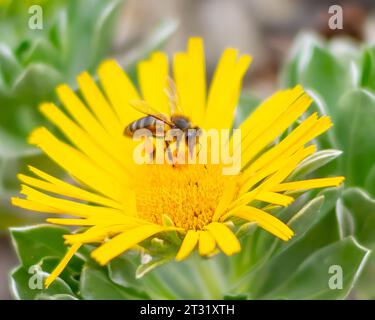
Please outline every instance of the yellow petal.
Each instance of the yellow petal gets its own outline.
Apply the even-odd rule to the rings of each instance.
[[[288,206],[289,205],[294,201],[293,197],[277,193],[268,191],[263,191],[256,195],[255,199],[273,204],[284,206]]]
[[[227,255],[232,255],[240,251],[241,249],[239,241],[233,233],[225,224],[217,222],[214,222],[205,227],[209,231],[216,241],[221,250]]]
[[[60,225],[75,226],[90,226],[95,224],[96,223],[91,220],[87,219],[79,219],[61,218],[47,218],[46,220],[48,223]]]
[[[68,112],[81,128],[85,130],[91,138],[98,142],[105,149],[108,145],[112,145],[113,138],[112,138],[98,121],[74,92],[68,85],[62,84],[57,87],[56,90],[58,96],[63,105]]]
[[[121,214],[123,215],[115,215],[117,216],[112,215],[94,216],[87,218],[78,219],[70,218],[49,218],[45,220],[50,223],[62,225],[83,226],[112,226],[116,227],[118,225],[125,226],[133,226],[143,224],[146,222],[144,220]]]
[[[100,81],[119,119],[122,126],[124,127],[131,122],[144,116],[145,115],[135,109],[128,103],[133,100],[139,100],[140,98],[134,86],[129,78],[115,60],[107,60],[100,65],[98,69],[98,73]]]
[[[32,201],[43,206],[53,207],[51,208],[57,209],[57,213],[63,213],[68,214],[74,216],[82,217],[101,216],[106,216],[109,218],[115,216],[124,216],[123,212],[119,210],[111,208],[102,207],[89,205],[65,199],[57,198],[38,191],[32,188],[25,185],[21,185],[21,194],[27,195],[27,199]]]
[[[83,130],[64,114],[57,106],[52,103],[43,103],[40,107],[41,112],[59,129],[72,143],[92,160],[98,166],[105,170],[109,175],[113,175],[115,179],[120,179],[123,181],[127,181],[128,176],[123,165],[123,155],[119,150],[119,146],[108,135],[106,140],[101,143],[104,149],[99,147],[98,140],[101,133],[97,131],[97,136],[92,138]]]
[[[41,178],[45,180],[50,183],[47,185],[42,183],[42,180],[29,177],[23,175],[19,175],[19,179],[23,182],[31,186],[65,196],[78,199],[87,201],[106,206],[120,209],[124,208],[120,204],[112,200],[94,193],[88,191],[68,183],[62,180],[56,178],[36,168],[29,166],[29,170]]]
[[[56,209],[47,205],[43,205],[27,199],[18,198],[16,197],[12,197],[11,200],[12,204],[21,208],[33,211],[41,212],[46,213],[62,213],[61,210]]]
[[[87,72],[83,72],[77,77],[77,81],[79,85],[80,90],[84,98],[88,105],[94,113],[99,121],[107,132],[108,132],[114,136],[118,136],[121,135],[124,129],[114,111],[96,84],[94,80]]]
[[[247,136],[243,142],[242,157],[242,165],[244,166],[250,161],[262,150],[266,147],[288,128],[292,124],[304,113],[311,104],[312,100],[308,95],[302,95],[296,100],[291,104],[288,107],[275,121],[270,121],[270,119],[264,119],[267,124],[259,133],[253,133]]]
[[[195,247],[198,241],[199,237],[199,235],[197,231],[193,230],[189,230],[186,235],[184,239],[176,256],[176,261],[180,261],[188,257]]]
[[[236,216],[249,221],[255,221],[264,229],[268,231],[274,235],[285,241],[289,240],[295,233],[284,223],[280,220],[268,213],[254,207],[246,206],[242,207],[239,207],[230,214]]]
[[[305,190],[316,188],[331,187],[337,187],[343,182],[345,178],[343,177],[334,177],[330,178],[325,178],[305,180],[292,182],[282,183],[273,187],[272,191],[278,192],[282,191]]]
[[[189,77],[189,61],[187,53],[175,53],[173,59],[173,68],[174,80],[176,84],[176,87],[180,105],[186,115],[189,115],[190,111],[194,106],[191,105],[191,94],[189,91],[188,81]]]
[[[151,224],[147,224],[129,230],[124,232],[105,243],[98,248],[93,251],[91,255],[94,259],[98,261],[102,265],[104,265],[112,259],[126,251],[135,245],[141,242],[151,236],[164,230],[164,228],[156,225]]]
[[[308,133],[313,128],[317,121],[317,113],[314,113],[308,118],[304,121],[285,138],[267,151],[263,153],[246,168],[242,177],[244,181],[248,179],[252,176],[258,171],[268,166],[274,166],[275,162],[277,163],[288,157],[299,149],[304,146],[307,141],[304,138],[302,141],[302,137]],[[295,148],[291,148],[294,144]]]
[[[235,196],[238,191],[237,181],[234,179],[230,181],[229,180],[228,184],[224,190],[224,192],[222,198],[220,199],[218,204],[215,210],[212,220],[214,221],[218,221],[218,220],[223,213],[228,207],[229,205],[233,200]]]
[[[82,245],[78,243],[70,247],[70,248],[66,254],[57,266],[53,271],[47,278],[45,282],[45,285],[47,289],[53,281],[58,277],[66,266],[73,256],[79,249]]]
[[[143,61],[138,64],[138,75],[139,83],[143,98],[151,106],[155,109],[165,114],[170,114],[169,109],[170,109],[168,97],[165,91],[167,86],[168,74],[168,59],[167,55],[161,52],[156,52],[151,55],[151,59]]]
[[[309,155],[316,151],[316,146],[312,145],[300,150],[290,157],[285,159],[277,165],[277,172],[273,173],[274,170],[271,166],[266,168],[258,173],[252,177],[241,187],[240,192],[243,193],[236,201],[232,203],[231,207],[248,204],[251,201],[262,191],[267,191],[275,185],[279,184],[282,181],[294,170],[299,163]],[[267,176],[269,177],[265,180],[261,182],[257,188],[249,192],[245,193],[244,192]],[[271,173],[274,175],[268,175]]]
[[[263,183],[262,184],[259,188],[259,189],[263,190],[268,188],[269,186],[273,185],[278,184],[289,176],[292,172],[298,165],[298,164],[308,156],[314,153],[317,149],[315,145],[311,145],[307,147],[300,150],[293,155],[284,167],[283,167]]]
[[[302,86],[296,86],[295,88],[274,93],[273,95],[261,103],[240,126],[242,133],[243,143],[243,147],[245,147],[245,141],[252,138],[252,136],[257,135],[261,132],[277,119],[293,102],[304,93]]]
[[[200,231],[199,234],[199,254],[203,256],[208,255],[214,251],[216,246],[216,242],[213,236],[207,231]]]
[[[206,85],[205,64],[203,42],[201,38],[190,38],[189,40],[187,53],[178,53],[174,55],[173,65],[174,77],[181,106],[185,114],[191,118],[194,125],[202,126],[206,102]]]
[[[46,153],[50,158],[80,181],[95,190],[115,200],[120,198],[126,193],[120,192],[120,187],[117,182],[102,169],[94,164],[93,164],[91,160],[77,150],[55,138],[46,128],[39,128],[34,130],[29,139],[30,143],[36,145]]]
[[[193,121],[193,123],[199,126],[201,125],[204,116],[206,103],[206,77],[205,62],[203,42],[202,38],[190,38],[188,44],[188,54],[190,65],[189,72],[190,70],[189,85],[189,91],[192,93],[191,98],[191,102],[190,115]]]
[[[66,244],[85,243],[101,242],[109,236],[116,235],[124,231],[137,226],[138,224],[133,222],[132,224],[125,225],[117,224],[113,224],[112,221],[109,223],[102,220],[102,224],[98,224],[90,228],[86,231],[82,233],[73,234],[65,235],[64,238]]]
[[[307,143],[328,129],[332,124],[328,116],[324,116],[318,119],[316,113],[315,113],[305,120],[285,138],[282,141],[266,152],[251,164],[246,170],[250,174],[255,171],[260,169],[265,166],[270,165],[274,162],[283,157],[286,157],[292,154]]]
[[[251,57],[247,55],[243,55],[237,59],[238,51],[230,48],[225,50],[220,60],[213,79],[209,92],[205,117],[203,128],[207,129],[214,128],[220,129],[225,128],[229,128],[232,126],[234,114],[234,110],[239,96],[242,79],[251,62]]]

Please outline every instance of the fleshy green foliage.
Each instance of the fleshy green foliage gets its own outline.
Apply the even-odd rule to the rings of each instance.
[[[24,225],[42,216],[26,214],[9,204],[10,197],[18,192],[19,184],[16,178],[16,173],[25,171],[27,163],[43,167],[46,157],[38,150],[27,144],[27,137],[33,129],[41,125],[48,125],[37,110],[38,103],[55,100],[54,89],[60,83],[65,82],[76,88],[75,78],[82,70],[87,70],[94,74],[97,66],[106,56],[111,56],[111,48],[116,20],[122,6],[127,1],[119,0],[73,0],[41,1],[13,1],[0,8],[0,26],[2,31],[0,37],[0,200],[0,230],[16,225]],[[177,23],[172,20],[165,20],[142,42],[135,44],[135,47],[127,48],[120,60],[135,79],[135,62],[152,51],[161,47],[176,29]],[[31,4],[40,4],[43,9],[43,30],[31,30],[28,26],[28,20],[31,15],[27,12]],[[49,162],[49,171],[58,175],[63,174]]]
[[[0,42],[0,77],[1,131],[17,140],[18,144],[8,143],[8,148],[15,146],[14,150],[6,150],[7,154],[16,155],[28,152],[24,148],[18,147],[21,143],[26,144],[26,136],[40,121],[37,110],[37,104],[44,100],[53,99],[53,90],[58,83],[65,82],[72,84],[75,77],[78,73],[86,69],[92,71],[108,51],[112,39],[114,18],[121,2],[117,0],[113,0],[105,2],[96,0],[92,1],[72,1],[68,0],[56,10],[52,11],[50,15],[43,14],[43,30],[30,30],[27,23],[29,17],[26,4],[23,9],[26,14],[25,21],[21,24],[26,31],[17,37],[18,43],[11,45],[4,41]],[[1,140],[1,146],[7,142],[5,138]],[[11,25],[13,20],[8,20]]]
[[[375,118],[375,46],[360,46],[345,39],[336,40],[326,43],[314,35],[302,34],[297,39],[292,52],[282,74],[282,82],[284,86],[292,86],[298,83],[302,84],[315,100],[314,107],[322,113],[331,116],[334,123],[334,127],[329,134],[319,141],[324,147],[341,149],[343,153],[334,164],[326,167],[324,174],[340,174],[346,177],[344,190],[337,204],[336,212],[340,223],[340,238],[354,236],[359,243],[373,250],[375,245],[374,231],[375,207],[375,132],[374,128]],[[370,261],[365,268],[353,297],[368,299],[375,299],[375,289],[371,284],[375,279],[375,260],[372,253]]]

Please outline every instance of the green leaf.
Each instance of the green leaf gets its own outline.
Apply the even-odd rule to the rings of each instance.
[[[334,37],[325,44],[330,53],[343,65],[349,66],[353,62],[357,63],[361,57],[360,46],[358,42],[348,37]]]
[[[342,158],[343,166],[346,178],[346,184],[360,186],[364,186],[367,177],[375,162],[375,149],[374,145],[375,137],[375,131],[372,129],[375,122],[375,96],[367,90],[361,89],[357,89],[345,94],[340,101],[335,126],[340,149],[344,151]]]
[[[167,232],[162,235],[162,239],[166,241],[170,244],[174,245],[178,247],[181,245],[181,239],[177,232],[175,231],[169,231],[171,232]],[[175,226],[173,221],[169,216],[164,214],[162,217],[162,221],[163,225],[169,227],[173,227]]]
[[[56,295],[68,295],[74,297],[74,294],[68,285],[62,279],[58,278],[50,285],[48,289],[47,289],[42,286],[49,274],[44,272],[36,273],[32,270],[23,266],[18,266],[11,274],[11,278],[10,282],[11,290],[13,295],[16,299],[27,300],[35,299],[44,298]],[[40,280],[36,280],[35,276],[40,276]],[[38,282],[42,289],[38,289]]]
[[[288,223],[289,227],[294,231],[295,235],[293,238],[281,246],[282,250],[286,250],[290,246],[304,236],[304,235],[316,222],[320,220],[321,214],[324,215],[325,213],[324,211],[321,213],[321,208],[324,202],[324,196],[320,196],[313,199],[289,220]]]
[[[373,284],[375,283],[375,255],[372,250],[369,260],[364,269],[355,287],[353,294],[353,299],[364,300],[375,300],[375,288]]]
[[[92,266],[85,266],[82,271],[80,281],[80,291],[83,298],[89,300],[116,300],[143,299],[147,299],[147,295],[138,292],[132,289],[122,287],[111,281],[104,269],[100,269]]]
[[[369,256],[370,251],[366,248],[361,246],[353,237],[347,238],[320,249],[310,256],[294,271],[292,276],[280,286],[267,294],[264,298],[273,299],[342,299],[347,297],[361,272]],[[333,276],[329,269],[333,266],[338,266],[342,268],[343,276],[342,289],[331,289],[329,285],[330,278]]]
[[[361,79],[361,87],[374,91],[375,91],[375,72],[374,68],[375,64],[375,46],[373,45],[371,46],[366,47],[363,49],[362,56],[360,62],[361,71],[360,75]]]
[[[240,294],[236,295],[226,295],[222,298],[225,300],[246,300],[248,299],[248,295],[244,294]]]
[[[331,116],[335,115],[337,103],[342,94],[348,90],[357,86],[359,81],[357,74],[361,73],[356,62],[357,54],[353,51],[355,47],[351,44],[340,45],[336,44],[330,47],[323,41],[314,34],[301,33],[295,42],[288,60],[285,65],[283,70],[281,79],[284,86],[290,87],[300,83],[306,90],[311,90],[317,93],[327,108]]]
[[[360,242],[362,244],[375,250],[375,232],[374,234],[375,226],[375,199],[371,198],[365,191],[359,188],[349,188],[344,191],[342,196],[343,200],[343,204],[350,212],[354,220],[354,235]]]
[[[85,70],[93,71],[96,66],[97,62],[104,58],[104,54],[108,52],[108,48],[113,37],[113,31],[100,29],[109,25],[113,26],[110,20],[115,16],[112,14],[107,14],[112,10],[114,5],[118,4],[118,0],[101,1],[99,0],[82,0],[80,1],[69,1],[63,11],[60,17],[58,33],[61,39],[61,48],[63,55],[65,68],[65,75],[69,82],[73,82],[77,74]],[[102,40],[101,47],[96,42]]]
[[[13,84],[13,91],[16,96],[21,99],[32,103],[38,101],[42,97],[46,98],[50,97],[51,92],[56,85],[62,81],[61,74],[57,70],[52,67],[45,64],[37,63],[33,63],[26,68],[15,80]]]
[[[121,286],[126,287],[132,287],[136,286],[137,282],[135,275],[136,273],[137,266],[140,262],[140,261],[139,255],[137,259],[136,255],[131,252],[126,252],[128,253],[124,254],[117,258],[112,260],[108,265],[108,269],[109,277],[113,282]]]
[[[208,259],[201,257],[195,252],[187,259],[181,262],[172,261],[161,266],[146,274],[138,281],[142,282],[144,287],[153,299],[223,299],[223,293],[227,291],[227,282],[230,276],[228,268],[229,258],[220,254]]]
[[[235,234],[237,238],[241,239],[243,237],[248,237],[252,235],[256,229],[257,227],[257,223],[255,222],[245,222],[239,227]]]
[[[35,299],[40,300],[79,300],[78,298],[72,295],[67,294],[63,294],[47,295],[41,294]]]
[[[375,163],[372,168],[370,170],[367,178],[365,184],[365,188],[371,195],[375,197]]]
[[[361,243],[373,250],[374,250],[375,246],[374,228],[375,224],[375,199],[370,197],[365,191],[359,188],[349,188],[343,192],[342,206],[351,219],[352,228],[350,231]],[[374,251],[372,251],[368,262],[359,280],[353,297],[360,299],[375,299],[375,289],[373,284],[375,281],[375,256]]]
[[[91,48],[92,52],[96,52],[96,54],[93,58],[91,65],[97,65],[102,57],[106,55],[107,49],[111,44],[111,33],[113,33],[115,23],[117,19],[115,18],[120,14],[123,1],[117,0],[113,1],[108,1],[108,5],[100,12],[94,27],[92,44]]]
[[[64,256],[67,249],[63,240],[63,235],[69,233],[67,229],[60,227],[49,225],[40,225],[31,227],[11,228],[10,232],[15,249],[22,265],[28,267],[39,263],[44,257],[49,256],[60,258]]]
[[[328,163],[332,161],[341,155],[343,151],[332,149],[327,149],[325,150],[319,151],[311,155],[301,162],[290,176],[288,179],[289,181],[296,180],[300,179],[307,176]]]
[[[367,87],[369,86],[371,82],[371,78],[373,71],[373,58],[371,53],[369,49],[365,48],[362,55],[361,73],[361,77],[360,81],[361,87]]]
[[[39,150],[23,141],[15,136],[10,134],[2,128],[0,126],[0,159],[10,159],[14,162],[14,158],[25,156],[31,156],[40,154]]]
[[[339,199],[336,204],[336,212],[337,218],[339,225],[339,229],[340,237],[343,238],[354,234],[354,220],[352,215],[348,209],[343,205],[342,200],[343,199]]]
[[[136,271],[136,279],[139,279],[156,268],[172,260],[172,257],[167,257],[165,258],[160,258],[152,259],[150,262],[144,263],[140,265],[139,266]]]
[[[22,69],[21,65],[19,63],[10,48],[4,44],[0,44],[0,72],[4,81],[9,85],[11,84],[21,71]]]
[[[25,44],[25,48],[19,53],[20,59],[23,63],[23,65],[28,65],[34,63],[48,64],[61,71],[62,71],[62,62],[60,53],[58,51],[47,38],[39,38],[29,44]]]
[[[336,114],[335,107],[342,93],[346,91],[349,88],[353,87],[352,80],[349,76],[349,72],[347,66],[342,65],[325,49],[317,46],[313,46],[306,49],[304,53],[306,55],[302,61],[300,68],[301,72],[299,81],[305,88],[317,91],[323,98],[329,110],[330,114]]]
[[[322,40],[318,38],[315,34],[309,33],[300,33],[297,37],[289,54],[283,66],[281,74],[281,82],[283,86],[288,88],[296,85],[300,82],[299,77],[300,79],[301,65],[303,60],[306,56],[306,51],[310,49],[307,49],[314,46],[323,46]]]

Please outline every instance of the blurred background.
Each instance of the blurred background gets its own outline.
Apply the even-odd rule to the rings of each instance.
[[[209,78],[212,74],[216,63],[224,48],[232,46],[252,55],[254,59],[250,71],[245,79],[244,88],[249,97],[264,98],[280,87],[292,85],[300,80],[293,72],[293,66],[298,50],[302,50],[306,41],[307,45],[317,40],[336,54],[350,56],[360,60],[359,69],[366,59],[362,50],[364,45],[371,46],[375,41],[375,2],[371,0],[346,1],[270,0],[128,0],[121,1],[70,0],[0,0],[0,207],[0,299],[11,299],[8,287],[8,272],[17,262],[7,231],[7,227],[25,225],[39,221],[33,214],[22,212],[10,206],[9,197],[17,193],[16,173],[25,170],[25,163],[40,163],[46,160],[38,152],[26,144],[26,138],[31,129],[44,121],[36,111],[38,103],[47,99],[54,99],[53,90],[56,84],[64,81],[74,86],[74,76],[86,69],[93,72],[100,61],[107,56],[115,56],[132,76],[136,73],[135,62],[154,49],[162,48],[170,53],[184,49],[189,36],[195,35],[204,37]],[[333,4],[342,6],[344,29],[331,30],[328,23],[330,17],[329,8]],[[39,4],[43,10],[43,29],[30,29],[30,18],[37,12],[31,7]],[[321,73],[332,72],[332,65],[325,62],[317,66]],[[366,187],[368,183],[357,181],[352,184]],[[371,180],[367,192],[372,191]],[[341,79],[339,72],[334,79]],[[367,68],[374,69],[371,63]]]

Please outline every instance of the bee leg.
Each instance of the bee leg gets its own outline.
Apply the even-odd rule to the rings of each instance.
[[[173,159],[173,155],[171,150],[169,146],[169,142],[167,141],[165,141],[167,154],[169,161],[172,165],[174,167],[175,165]]]
[[[186,149],[187,143],[186,145],[187,138],[187,134],[180,130],[177,130],[178,134],[176,136],[176,154],[178,163],[182,164],[185,163],[186,163]]]
[[[185,140],[185,145],[189,146],[188,147],[188,154],[189,158],[192,157],[194,149],[194,144],[192,140],[190,139],[188,135],[186,135]]]
[[[186,136],[186,144],[188,145],[189,155],[191,157],[193,156],[194,152],[194,150],[196,158],[199,154],[201,148],[201,144],[199,141],[199,134],[196,133],[195,135]],[[197,147],[198,144],[199,146],[198,151],[196,151],[195,150],[193,149]]]

